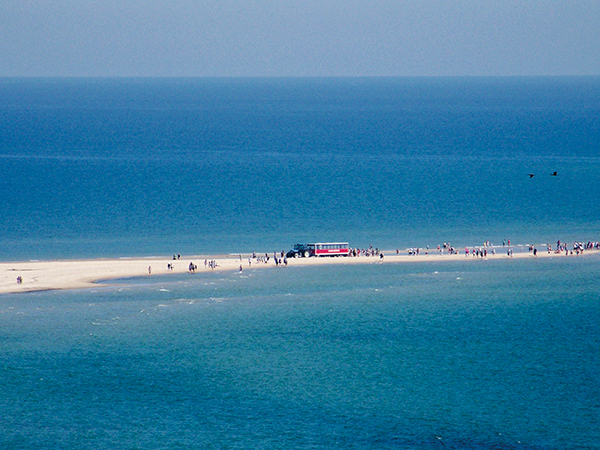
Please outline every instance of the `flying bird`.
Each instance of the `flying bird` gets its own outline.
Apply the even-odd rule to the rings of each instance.
[[[530,178],[530,179],[534,177],[534,174],[528,174]]]

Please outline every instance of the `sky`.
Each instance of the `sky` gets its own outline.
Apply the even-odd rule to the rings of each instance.
[[[600,0],[488,0],[145,0],[0,0],[0,76],[219,76],[223,77],[268,76],[510,76],[600,75]]]

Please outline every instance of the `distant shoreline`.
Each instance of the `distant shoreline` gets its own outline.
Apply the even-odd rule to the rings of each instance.
[[[266,263],[246,254],[215,256],[182,256],[179,260],[167,257],[126,257],[107,259],[5,262],[0,262],[0,294],[35,292],[51,290],[63,290],[86,289],[98,287],[98,283],[117,279],[161,275],[189,273],[190,264],[196,266],[195,273],[205,272],[234,271],[245,271],[276,267],[272,253]],[[383,259],[379,256],[290,258],[287,267],[304,266],[314,266],[338,264],[376,264],[422,262],[497,260],[548,258],[565,258],[565,252],[558,253],[538,249],[536,257],[525,247],[510,247],[519,249],[510,256],[506,254],[509,247],[494,247],[495,255],[489,247],[486,256],[480,257],[465,254],[463,249],[456,254],[440,253],[437,249],[420,251],[419,255],[407,255],[405,250],[400,254],[385,250]],[[568,257],[578,257],[600,253],[597,249],[584,251],[579,255],[569,253]],[[215,261],[216,268],[210,268],[210,261]],[[22,280],[19,284],[18,277]]]

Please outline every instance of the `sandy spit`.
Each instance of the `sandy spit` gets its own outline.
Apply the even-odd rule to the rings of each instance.
[[[259,262],[248,255],[199,256],[182,256],[180,260],[169,258],[142,258],[138,257],[113,259],[71,260],[13,262],[0,262],[0,294],[52,290],[83,289],[97,286],[96,282],[133,277],[150,277],[159,275],[188,273],[190,262],[198,267],[196,272],[225,271],[239,271],[241,266],[243,271],[256,270],[276,267],[272,253],[268,263]],[[452,261],[463,260],[476,262],[482,259],[472,256],[466,256],[462,251],[458,254],[440,254],[434,250],[428,254],[422,253],[417,256],[410,256],[405,253],[398,255],[394,252],[384,252],[384,257],[375,256],[306,258],[289,258],[288,267],[295,266],[345,264],[375,264]],[[525,249],[515,249],[512,257],[507,256],[506,249],[499,248],[495,255],[488,251],[487,260],[506,260],[527,258],[533,260],[537,258],[566,258],[564,252],[560,255],[539,250],[536,257]],[[214,260],[217,266],[213,269],[203,264],[205,260],[209,261]],[[582,256],[597,253],[597,251],[586,251]],[[22,283],[17,282],[17,277],[21,277]],[[173,270],[167,267],[172,264]]]

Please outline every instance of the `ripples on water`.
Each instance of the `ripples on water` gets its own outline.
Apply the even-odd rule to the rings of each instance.
[[[126,280],[119,286],[79,291],[0,296],[0,448],[284,448],[553,449],[598,448],[600,320],[597,257],[526,261],[493,261],[277,269]],[[520,244],[599,239],[599,194],[600,78],[518,79],[0,80],[0,260],[279,251],[301,241],[348,241],[354,246],[390,249],[451,243],[459,248],[507,239]]]
[[[358,247],[374,246],[389,249],[442,244],[449,241],[460,247],[510,239],[521,244],[594,239],[600,224],[600,209],[595,208],[600,190],[598,147],[600,143],[600,78],[443,79],[291,79],[232,80],[186,79],[176,80],[0,80],[0,191],[0,259],[39,259],[116,256],[278,251],[296,242],[344,240]]]
[[[0,297],[1,367],[0,441],[5,448],[77,447],[92,448],[350,448],[515,449],[598,448],[598,351],[600,347],[598,257],[525,261],[474,261],[422,264],[313,267],[245,271],[243,277],[236,273],[203,273],[185,276],[153,277],[152,283],[129,280],[119,287],[102,287],[87,291],[6,296]]]

